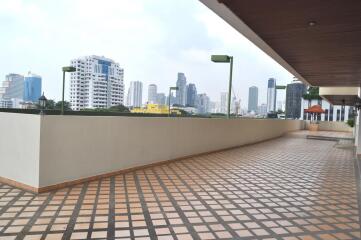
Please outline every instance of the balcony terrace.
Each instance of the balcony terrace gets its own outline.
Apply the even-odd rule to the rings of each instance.
[[[24,239],[189,239],[360,239],[360,214],[358,202],[359,172],[354,156],[354,148],[351,140],[346,140],[351,134],[322,132],[333,137],[335,141],[324,141],[305,138],[310,132],[300,130],[269,141],[218,152],[191,157],[161,165],[153,166],[37,195],[4,184],[0,185],[0,240]],[[344,140],[336,140],[339,136]]]

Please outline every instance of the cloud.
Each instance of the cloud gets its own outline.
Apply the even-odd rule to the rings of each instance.
[[[219,101],[219,92],[227,90],[228,73],[229,69],[225,64],[215,64],[210,61],[210,54],[231,54],[235,56],[235,76],[234,81],[235,91],[240,93],[244,101],[248,96],[248,87],[252,85],[265,86],[268,77],[276,75],[282,82],[289,77],[284,70],[224,21],[197,0],[71,0],[54,1],[44,0],[1,0],[0,11],[0,28],[6,32],[0,39],[1,53],[5,60],[0,66],[0,76],[4,76],[10,72],[24,73],[30,70],[43,76],[44,89],[48,97],[59,99],[61,91],[61,67],[68,64],[72,58],[93,54],[106,56],[115,60],[125,69],[125,82],[127,87],[130,81],[142,81],[146,87],[149,83],[156,83],[161,91],[166,92],[169,86],[175,85],[177,72],[185,72],[189,82],[197,83],[198,92],[206,92],[215,101]]]

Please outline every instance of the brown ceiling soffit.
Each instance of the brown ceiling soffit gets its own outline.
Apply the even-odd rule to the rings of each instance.
[[[282,58],[303,77],[306,81],[315,86],[359,86],[361,77],[361,0],[349,0],[345,1],[339,0],[291,0],[218,0],[218,2],[223,4],[248,26]]]

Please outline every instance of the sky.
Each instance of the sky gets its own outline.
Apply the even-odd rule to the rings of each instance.
[[[184,72],[187,78],[187,82],[196,84],[198,93],[206,93],[215,102],[220,101],[220,92],[227,92],[229,68],[228,64],[216,64],[210,61],[210,54],[226,54],[234,56],[234,73],[233,88],[237,98],[241,100],[241,106],[246,107],[248,103],[248,88],[256,85],[259,89],[259,104],[267,102],[267,79],[273,77],[277,79],[277,84],[283,85],[291,82],[293,76],[209,9],[197,0],[63,0],[59,1],[39,0],[1,0],[0,9],[0,27],[1,31],[0,42],[1,61],[0,68],[0,80],[5,79],[5,75],[9,73],[26,74],[29,70],[43,77],[43,90],[48,99],[61,99],[62,76],[61,67],[70,64],[71,59],[89,55],[105,56],[119,63],[124,70],[125,94],[131,81],[143,81],[143,101],[146,101],[148,84],[157,84],[159,92],[167,92],[170,86],[175,85],[178,72]],[[277,100],[284,100],[284,93],[280,93]]]

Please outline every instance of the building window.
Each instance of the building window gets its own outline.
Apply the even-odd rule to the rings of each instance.
[[[336,121],[340,121],[340,111],[341,113],[340,109],[337,109],[337,114]]]

